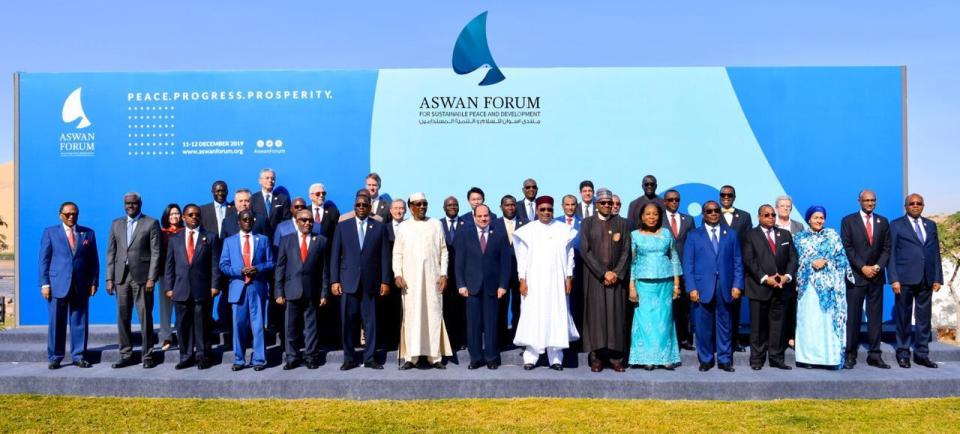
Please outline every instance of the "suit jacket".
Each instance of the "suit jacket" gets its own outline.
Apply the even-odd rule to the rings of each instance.
[[[741,244],[741,248],[744,266],[746,272],[745,289],[748,298],[765,301],[769,300],[776,290],[770,286],[759,283],[763,276],[772,276],[776,274],[789,275],[792,283],[796,276],[798,265],[797,255],[790,232],[779,228],[774,228],[774,242],[776,249],[776,255],[770,250],[769,243],[764,231],[761,227],[756,227],[747,232]],[[791,290],[793,285],[785,286],[780,291]]]
[[[231,212],[226,215],[222,224],[222,230],[220,236],[221,241],[231,236],[236,235],[239,231],[238,212]],[[251,231],[254,233],[263,235],[267,235],[266,231],[268,230],[265,220],[260,216],[255,214],[256,220]]]
[[[340,283],[343,291],[349,294],[355,293],[359,290],[371,294],[378,294],[380,284],[391,284],[391,251],[388,247],[387,229],[384,224],[369,217],[366,223],[367,227],[362,248],[359,243],[358,225],[356,218],[340,222],[335,230],[330,260],[330,283]]]
[[[164,277],[165,281],[164,287],[173,290],[173,301],[184,302],[191,298],[197,301],[203,301],[211,299],[211,287],[220,290],[221,274],[219,267],[220,253],[220,244],[214,232],[207,230],[201,226],[196,240],[192,262],[188,262],[186,246],[186,230],[179,232],[170,238],[167,248]]]
[[[275,257],[279,254],[278,250],[283,238],[290,234],[299,233],[299,231],[296,225],[292,219],[290,219],[280,223],[277,227],[272,238],[274,250],[276,252]],[[315,224],[312,228],[311,232],[318,235],[323,235],[319,226]],[[325,245],[329,248],[329,241],[325,241]]]
[[[470,295],[477,295],[482,289],[489,295],[495,295],[498,288],[509,289],[513,254],[505,230],[491,224],[488,228],[485,252],[481,250],[479,235],[475,225],[466,228],[456,237],[455,246],[457,253],[455,260],[455,276],[457,288],[462,288],[466,287]]]
[[[111,280],[116,284],[123,283],[130,279],[143,286],[148,280],[157,281],[160,277],[161,236],[158,221],[142,213],[134,229],[132,242],[127,246],[126,224],[127,216],[113,220],[108,241],[107,262],[107,280]]]
[[[455,218],[456,224],[453,230],[450,229],[449,219],[446,215],[440,219],[446,244],[448,256],[448,268],[445,272],[448,277],[448,285],[452,285],[456,283],[454,274],[456,269],[455,264],[455,240],[460,231],[467,227],[473,227],[473,218],[472,213],[468,213]]]
[[[584,213],[587,203],[581,201],[578,204],[576,213],[581,219],[582,220],[585,218]],[[596,205],[595,201],[589,204],[593,206],[593,214],[590,215],[596,214]]]
[[[72,286],[81,289],[99,285],[99,260],[95,234],[92,229],[78,225],[74,225],[76,251],[71,251],[67,237],[62,224],[58,224],[45,229],[42,235],[39,256],[39,278],[40,286],[50,285],[52,297],[57,298],[67,297]]]
[[[468,226],[475,226],[475,218],[472,211],[463,214],[459,217],[461,220],[463,225]],[[490,214],[490,223],[491,227],[496,227],[492,225],[498,224],[499,218],[491,209]]]
[[[526,204],[526,198],[522,194],[518,197],[522,198],[517,202],[517,213],[516,218],[521,221],[525,224],[537,219],[535,215],[531,218],[527,213]],[[535,214],[536,206],[534,203],[534,214]]]
[[[721,299],[728,303],[733,301],[731,288],[743,288],[744,280],[743,264],[740,245],[736,232],[729,228],[720,227],[718,231],[719,239],[719,245],[718,254],[714,252],[705,224],[689,233],[684,248],[683,267],[687,292],[698,291],[701,303],[708,303],[714,299],[714,292],[719,290]]]
[[[515,216],[514,220],[515,224],[514,231],[515,231],[523,226],[529,222],[521,220],[519,211]],[[498,225],[506,231],[506,222],[505,217],[501,217],[497,219]],[[512,239],[508,242],[512,244]]]
[[[323,298],[329,298],[329,284],[330,278],[326,255],[327,249],[327,239],[321,234],[311,230],[311,240],[308,245],[306,262],[301,260],[300,241],[300,232],[291,233],[283,237],[278,248],[275,270],[274,298],[283,297],[289,300],[299,300],[303,299],[314,300],[318,297]]]
[[[752,219],[749,213],[739,208],[734,208],[733,218],[731,224],[726,224],[726,217],[721,213],[720,223],[721,227],[725,227],[733,229],[738,234],[739,240],[742,242],[744,236],[753,228]]]
[[[265,233],[262,233],[272,239],[276,227],[282,222],[291,218],[290,205],[290,199],[288,195],[284,193],[280,187],[274,189],[271,195],[270,213],[268,218],[264,195],[262,191],[258,191],[251,196],[251,203],[250,208],[254,213],[259,221],[263,221]]]
[[[635,223],[640,222],[640,213],[643,206],[650,202],[656,203],[660,206],[661,210],[666,210],[664,200],[659,196],[655,196],[651,199],[646,197],[646,195],[642,195],[630,202],[627,213],[626,218],[630,221]]]
[[[692,216],[677,211],[678,234],[674,236],[677,253],[679,258],[683,258],[684,249],[683,248],[689,232],[693,231],[695,228],[694,220]],[[664,210],[662,225],[672,236],[673,234],[666,210]],[[630,229],[634,229],[632,225]]]
[[[884,271],[890,257],[890,226],[886,218],[875,213],[871,217],[873,221],[872,225],[873,243],[871,244],[867,237],[865,225],[859,211],[843,218],[841,225],[841,239],[854,276],[854,286],[864,286],[870,284],[885,284]],[[882,268],[873,279],[867,279],[860,269],[867,265],[877,265]]]
[[[328,242],[328,246],[333,237],[335,230],[340,218],[340,213],[334,202],[327,201],[321,207],[323,215],[319,228],[319,232],[327,238]],[[313,214],[313,206],[311,203],[309,209]]]
[[[581,219],[580,215],[575,213],[574,216],[572,228],[579,232],[582,219]],[[575,251],[579,251],[580,243],[580,237],[578,236],[573,239],[573,246]],[[566,224],[566,215],[561,213],[562,215],[554,219],[555,221]]]
[[[217,217],[214,202],[211,202],[200,206],[201,216],[201,226],[215,236],[219,237],[222,235],[217,223]],[[224,217],[224,221],[221,225],[226,221],[228,216],[232,214],[236,215],[236,210],[232,202],[228,202]]]
[[[387,222],[390,218],[389,209],[393,200],[389,194],[384,193],[380,193],[376,209],[371,209],[371,214],[379,217],[379,222]]]
[[[931,285],[935,283],[944,284],[937,226],[932,220],[920,217],[927,237],[921,243],[907,215],[893,220],[890,224],[890,264],[887,268],[888,279],[890,283],[898,282],[902,285],[911,285],[922,284]]]
[[[251,265],[257,267],[258,271],[252,280],[247,284],[241,272],[244,266],[240,233],[228,237],[224,241],[219,263],[220,270],[229,280],[228,299],[229,303],[237,303],[244,297],[243,293],[245,289],[257,290],[265,298],[268,294],[268,289],[270,282],[269,277],[274,268],[274,261],[271,247],[269,243],[269,238],[264,235],[253,233],[254,244],[251,261]]]

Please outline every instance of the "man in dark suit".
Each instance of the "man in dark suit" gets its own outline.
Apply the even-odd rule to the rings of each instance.
[[[381,178],[376,172],[370,172],[365,179],[365,187],[370,197],[371,203],[371,217],[380,222],[387,222],[390,216],[389,211],[392,201],[390,195],[381,192]]]
[[[664,218],[662,227],[669,229],[674,238],[678,257],[683,258],[683,249],[688,233],[696,228],[692,217],[679,211],[681,199],[679,192],[672,189],[662,193],[665,206]],[[673,301],[673,310],[676,329],[680,348],[691,351],[694,349],[692,327],[690,312],[690,301],[685,290],[684,276],[681,276],[681,295]]]
[[[517,218],[524,224],[537,220],[535,199],[536,201],[538,190],[537,182],[533,179],[529,178],[524,181],[522,186],[523,200],[517,204]]]
[[[663,209],[665,206],[663,199],[658,196],[656,192],[658,186],[656,178],[652,175],[645,175],[642,180],[642,187],[644,194],[633,200],[629,205],[626,218],[635,224],[640,221],[640,214],[644,205],[649,202],[655,202]]]
[[[402,320],[402,302],[400,289],[393,285],[392,269],[389,270],[391,286],[389,293],[385,296],[377,299],[377,323],[378,329],[377,342],[380,350],[395,349],[399,347],[399,337]],[[395,199],[390,206],[390,221],[385,224],[387,235],[387,252],[392,252],[399,226],[405,219],[405,215],[407,210],[405,201],[401,199]]]
[[[260,190],[252,195],[250,201],[250,208],[257,217],[257,221],[262,221],[264,225],[265,234],[272,240],[273,235],[276,228],[281,222],[291,218],[290,209],[290,200],[288,195],[276,187],[276,174],[274,170],[265,168],[260,171],[258,182],[261,188]]]
[[[211,191],[213,201],[200,207],[202,217],[201,226],[208,231],[219,237],[221,235],[223,220],[230,214],[236,212],[232,203],[227,202],[228,192],[228,187],[225,181],[217,180],[212,184]]]
[[[158,221],[141,213],[142,199],[138,193],[130,192],[124,195],[124,207],[127,215],[112,221],[108,242],[107,263],[107,290],[109,294],[117,296],[119,350],[121,359],[112,365],[113,368],[121,368],[135,364],[131,334],[132,311],[135,304],[140,321],[142,340],[142,359],[143,367],[148,369],[156,366],[153,356],[153,330],[152,313],[154,301],[153,288],[160,274],[160,229]]]
[[[741,244],[745,272],[746,295],[750,300],[751,323],[750,342],[751,346],[750,365],[753,370],[760,370],[766,360],[769,348],[769,363],[771,367],[787,370],[793,369],[785,363],[784,354],[786,346],[785,325],[784,321],[787,303],[792,299],[793,277],[796,273],[798,265],[796,251],[789,231],[775,227],[776,212],[770,204],[763,204],[758,211],[759,226],[748,231]]]
[[[497,321],[499,300],[506,295],[510,278],[512,251],[505,231],[491,225],[489,206],[481,204],[474,209],[474,224],[460,232],[455,242],[457,253],[455,262],[458,295],[466,299],[466,336],[471,361],[467,369],[476,369],[486,364],[489,369],[497,369],[500,364]]]
[[[508,243],[511,247],[511,266],[508,296],[500,299],[499,315],[498,322],[500,329],[498,335],[500,339],[500,347],[504,348],[512,344],[520,312],[520,303],[519,284],[515,252],[512,247],[513,241],[513,232],[526,224],[520,218],[517,201],[512,195],[506,195],[501,198],[500,207],[502,214],[499,222],[507,234]]]
[[[458,200],[453,196],[449,196],[444,200],[443,207],[445,215],[441,222],[444,233],[448,257],[447,286],[442,293],[444,322],[451,347],[455,349],[462,349],[466,344],[466,309],[465,300],[457,294],[455,272],[455,239],[461,229],[467,226],[472,226],[472,211],[467,213],[462,216],[458,216],[459,208]],[[473,188],[467,195],[470,199]],[[479,198],[482,204],[482,191]]]
[[[593,215],[595,213],[594,192],[594,184],[589,180],[584,180],[579,185],[579,191],[581,198],[579,205],[578,203],[577,213],[582,220]]]
[[[689,233],[684,248],[683,266],[688,293],[693,304],[696,329],[696,345],[701,371],[707,371],[713,367],[715,361],[721,370],[733,372],[731,310],[734,300],[740,298],[744,282],[743,265],[740,243],[734,230],[720,226],[720,205],[714,201],[708,201],[702,205],[703,226]]]
[[[739,240],[742,243],[744,235],[753,227],[752,220],[749,213],[741,209],[733,207],[736,197],[736,193],[734,187],[729,185],[723,185],[719,192],[719,200],[721,207],[722,215],[720,221],[721,227],[731,228],[738,234]],[[740,326],[741,304],[740,299],[734,301],[731,314],[733,335],[733,343],[734,351],[740,352],[744,352],[745,348],[740,342],[738,337]]]
[[[240,212],[238,217],[240,229],[238,233],[224,240],[219,266],[221,271],[229,280],[228,301],[232,304],[233,330],[233,346],[234,358],[232,370],[237,371],[246,368],[245,350],[252,344],[253,355],[251,361],[254,371],[260,371],[266,368],[266,358],[264,336],[264,320],[263,313],[269,297],[269,277],[275,267],[269,237],[253,232],[254,223],[256,219],[253,212],[248,209]]]
[[[919,365],[931,368],[938,368],[937,362],[930,360],[928,344],[932,338],[931,327],[932,292],[937,292],[943,284],[943,275],[937,226],[933,221],[923,217],[924,199],[920,194],[910,194],[905,201],[906,215],[892,221],[890,225],[891,252],[889,261],[892,265],[887,268],[888,278],[895,294],[896,352],[898,364],[903,368],[910,368],[911,339],[913,350],[913,362]],[[915,321],[914,331],[910,328],[911,316]]]
[[[179,339],[180,357],[175,369],[184,369],[196,362],[198,369],[208,369],[211,365],[210,341],[208,337],[210,320],[209,314],[212,301],[219,292],[219,287],[223,282],[219,268],[220,246],[216,234],[201,226],[202,212],[200,207],[194,204],[188,204],[183,209],[184,231],[174,235],[170,239],[167,250],[164,273],[166,293],[162,295],[174,301],[177,320],[177,332]]]
[[[95,235],[92,229],[77,225],[79,214],[78,206],[72,202],[65,202],[60,206],[59,215],[62,223],[45,229],[41,238],[39,261],[39,279],[42,297],[48,302],[48,314],[49,320],[47,345],[49,369],[59,369],[65,354],[66,326],[70,325],[71,355],[73,364],[81,368],[88,368],[93,365],[84,357],[87,346],[87,319],[89,298],[96,293],[99,280],[99,260]]]
[[[306,201],[301,197],[297,197],[291,200],[291,206],[290,208],[291,218],[283,221],[278,224],[272,236],[272,244],[276,252],[279,247],[282,239],[286,236],[295,233],[299,231],[299,226],[296,220],[296,214],[301,210],[306,210],[307,208]],[[313,226],[312,227],[313,232],[319,234],[319,225]]]
[[[314,226],[319,227],[319,232],[327,238],[328,242],[332,240],[333,234],[340,217],[340,212],[334,203],[326,201],[327,192],[323,183],[314,183],[309,188],[308,194],[311,202],[310,209],[314,218]]]
[[[383,369],[383,365],[374,359],[377,343],[377,330],[376,305],[377,297],[386,297],[390,291],[390,253],[385,225],[372,218],[369,192],[362,190],[356,194],[354,205],[354,218],[340,222],[335,230],[330,262],[330,279],[333,296],[341,296],[342,337],[344,360],[340,370],[349,370],[358,366],[355,353],[358,339],[355,333],[361,319],[364,325],[366,344],[362,358],[364,368]]]
[[[329,271],[326,265],[327,241],[325,237],[314,230],[312,213],[305,208],[294,211],[298,231],[284,236],[279,246],[275,268],[274,298],[277,304],[286,306],[285,319],[285,363],[282,369],[287,370],[295,368],[303,361],[309,370],[319,368],[320,360],[318,330],[318,306],[326,306],[329,298]],[[304,353],[302,358],[297,345],[302,340],[304,344]]]
[[[868,365],[884,369],[891,367],[881,359],[881,336],[883,313],[883,298],[885,269],[890,256],[890,237],[889,224],[886,218],[875,213],[876,203],[876,194],[871,190],[864,190],[859,194],[860,211],[843,218],[841,225],[841,239],[854,276],[854,282],[847,282],[847,325],[845,369],[852,369],[857,361],[861,325],[865,299],[866,303],[868,353],[867,360]]]

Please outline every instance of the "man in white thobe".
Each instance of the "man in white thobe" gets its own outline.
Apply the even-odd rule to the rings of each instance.
[[[569,341],[580,338],[569,312],[567,296],[572,288],[574,261],[573,243],[577,232],[567,225],[553,220],[553,197],[542,196],[536,199],[536,210],[537,220],[521,227],[514,232],[514,242],[520,286],[519,291],[522,297],[519,320],[514,344],[525,348],[523,355],[525,371],[533,369],[542,353],[546,350],[551,370],[562,370],[563,350],[569,347]]]
[[[413,218],[400,223],[393,250],[393,268],[396,286],[402,290],[403,318],[401,329],[399,356],[405,362],[399,369],[405,370],[415,367],[424,356],[428,365],[437,369],[445,369],[441,357],[453,355],[443,320],[442,291],[446,287],[448,260],[448,255],[443,231],[440,221],[426,217],[427,201],[423,193],[416,193],[410,196],[408,203]]]

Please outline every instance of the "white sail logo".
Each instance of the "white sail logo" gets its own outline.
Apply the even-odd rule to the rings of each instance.
[[[62,120],[66,123],[72,123],[79,119],[80,121],[76,126],[77,129],[82,129],[88,127],[92,124],[85,113],[82,105],[81,96],[82,87],[74,90],[65,100],[62,109]]]

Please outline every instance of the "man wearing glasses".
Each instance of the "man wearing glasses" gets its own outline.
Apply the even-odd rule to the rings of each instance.
[[[399,369],[407,370],[417,366],[446,369],[441,357],[453,355],[443,319],[442,294],[447,285],[448,255],[443,229],[439,221],[426,216],[428,204],[424,193],[415,193],[408,198],[408,204],[413,218],[400,224],[393,249],[392,264],[396,286],[402,291],[403,305],[403,322],[401,329],[399,356],[404,362]]]
[[[522,186],[523,200],[518,204],[517,217],[523,224],[538,220],[535,201],[537,197],[538,187],[537,183],[533,178],[529,178],[524,181]]]
[[[663,214],[664,218],[662,227],[669,229],[675,240],[675,247],[679,258],[683,258],[683,248],[689,232],[695,229],[693,218],[689,215],[679,211],[681,197],[677,190],[670,189],[663,193],[663,198],[666,210]],[[693,332],[690,314],[690,302],[685,290],[684,276],[680,276],[681,294],[673,303],[673,311],[679,347],[684,350],[693,351]]]
[[[569,347],[570,342],[580,338],[569,310],[567,297],[571,292],[573,284],[574,260],[573,243],[578,233],[565,223],[554,220],[554,199],[548,195],[536,198],[537,220],[514,231],[514,247],[517,259],[520,295],[523,299],[519,321],[514,341],[515,345],[524,347],[523,358],[525,370],[533,370],[540,356],[546,351],[550,368],[559,371],[563,369],[563,350]]]
[[[640,213],[646,203],[653,202],[659,205],[662,210],[665,206],[663,200],[657,195],[656,191],[658,186],[656,178],[652,175],[645,175],[642,180],[642,184],[643,194],[631,202],[628,208],[627,219],[637,225],[640,221]]]
[[[323,234],[328,240],[332,240],[335,229],[340,217],[340,212],[334,203],[326,201],[327,192],[323,183],[314,183],[309,188],[308,195],[311,202],[310,207],[314,221],[314,226],[319,228],[319,233]]]
[[[753,226],[751,217],[749,213],[741,209],[733,207],[736,197],[736,192],[733,186],[729,185],[723,185],[719,192],[719,200],[721,207],[722,217],[720,220],[721,227],[733,229],[736,233],[741,244],[746,234]],[[740,352],[744,352],[745,348],[740,342],[738,337],[741,309],[741,301],[738,299],[733,302],[731,316],[733,335],[733,345],[734,351]]]
[[[931,326],[932,292],[938,292],[943,283],[943,275],[937,227],[934,222],[922,216],[924,201],[922,196],[914,193],[909,195],[905,200],[906,215],[891,222],[891,252],[887,276],[895,295],[896,355],[900,368],[910,368],[911,342],[914,363],[930,368],[938,368],[937,363],[929,359],[928,343],[932,339]],[[910,325],[911,317],[915,317],[915,325],[912,331]]]

